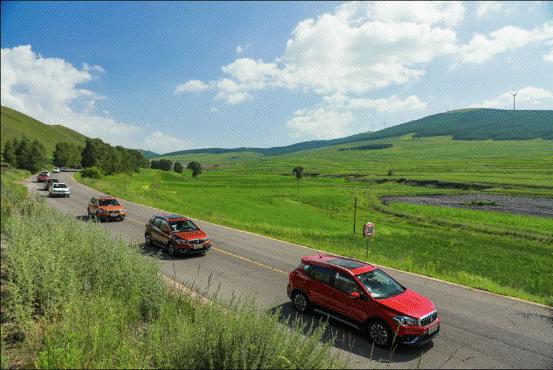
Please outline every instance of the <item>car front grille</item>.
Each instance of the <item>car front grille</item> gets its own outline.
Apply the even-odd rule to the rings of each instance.
[[[423,317],[419,320],[421,326],[425,326],[430,324],[436,320],[438,316],[437,311],[433,311],[433,312]]]
[[[201,244],[205,243],[207,239],[193,239],[195,240],[190,240],[189,243],[192,244]]]

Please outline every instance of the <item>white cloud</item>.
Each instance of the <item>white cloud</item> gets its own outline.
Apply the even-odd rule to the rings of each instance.
[[[551,51],[543,56],[543,58],[545,61],[553,63],[553,48]]]
[[[220,110],[216,107],[211,107],[210,110],[210,112],[214,112],[214,113],[219,111]]]
[[[247,45],[238,45],[235,50],[236,52],[236,54],[241,54],[247,50],[249,50],[251,48],[250,44],[245,44]]]
[[[370,99],[372,98],[352,98],[339,94],[323,97],[323,102],[329,106],[337,108],[352,110],[367,109],[373,109],[380,113],[393,113],[417,110],[422,110],[426,108],[426,103],[422,101],[416,96],[412,95],[402,100],[402,99],[395,95],[388,98]]]
[[[404,84],[419,78],[425,73],[424,64],[439,56],[453,53],[456,49],[456,33],[452,28],[462,20],[464,13],[463,4],[456,2],[408,2],[404,3],[388,2],[361,3],[346,3],[337,7],[335,12],[324,14],[315,19],[307,19],[297,24],[287,42],[284,53],[272,62],[266,62],[249,58],[239,58],[222,68],[223,76],[214,83],[218,90],[216,98],[226,100],[230,105],[248,100],[254,91],[276,87],[309,91],[322,95],[335,94],[362,94],[394,84]]]
[[[356,114],[360,111],[367,111],[371,110],[381,113],[393,113],[410,111],[415,110],[422,110],[426,108],[426,103],[422,102],[418,97],[413,95],[406,98],[402,99],[395,95],[388,98],[380,98],[376,99],[364,98],[352,98],[348,96],[340,94],[331,95],[323,97],[321,104],[309,109],[301,109],[296,111],[293,116],[285,125],[292,131],[290,133],[292,137],[302,137],[320,139],[329,139],[346,136],[353,133],[353,124],[356,120]]]
[[[502,2],[494,1],[479,1],[477,4],[476,10],[476,14],[478,18],[483,18],[488,16],[499,11],[503,8],[503,4]]]
[[[481,101],[470,106],[473,107],[494,108],[503,109],[512,109],[513,103],[513,98],[512,93],[518,91],[516,98],[516,109],[553,109],[553,92],[539,87],[528,86],[511,92],[511,91],[506,92],[492,99]]]
[[[475,34],[467,45],[462,45],[459,49],[459,54],[463,62],[468,63],[481,63],[486,61],[498,54],[525,46],[531,43],[553,39],[553,22],[548,22],[541,26],[530,30],[526,30],[513,26],[507,26],[492,32],[489,35]]]
[[[331,139],[345,136],[350,132],[349,125],[353,120],[353,116],[351,112],[341,112],[321,107],[311,109],[301,109],[296,111],[291,119],[285,125],[292,130],[291,135],[294,137],[302,137],[302,136],[319,139]]]
[[[176,94],[187,92],[201,92],[209,89],[210,87],[209,85],[199,80],[190,80],[182,84],[177,85],[174,91],[175,95]]]
[[[115,145],[121,145],[131,148],[139,148],[165,152],[190,147],[190,142],[167,136],[164,148],[160,143],[163,134],[156,132],[150,133],[143,127],[118,121],[105,116],[107,111],[96,113],[96,102],[106,98],[96,95],[93,91],[80,87],[94,79],[93,73],[106,73],[101,66],[83,64],[81,71],[61,58],[45,58],[33,52],[29,44],[12,48],[1,49],[1,104],[19,111],[48,124],[61,124],[90,137],[99,137],[105,141]]]

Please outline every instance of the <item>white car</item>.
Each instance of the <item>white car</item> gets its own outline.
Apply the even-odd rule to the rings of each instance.
[[[51,197],[69,197],[70,195],[70,188],[64,183],[54,183],[50,186],[49,195]]]
[[[57,173],[61,172],[60,168],[56,167],[54,167],[52,171],[53,173]]]

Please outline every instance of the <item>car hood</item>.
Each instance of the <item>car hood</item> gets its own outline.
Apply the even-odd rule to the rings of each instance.
[[[401,314],[416,318],[422,317],[435,310],[435,306],[429,299],[407,288],[403,293],[384,299],[378,299],[377,301],[388,308]]]
[[[172,234],[176,236],[178,236],[176,237],[186,240],[205,239],[207,236],[204,232],[200,230],[195,230],[197,231],[183,232],[176,232]]]
[[[117,206],[99,206],[99,209],[106,211],[121,211],[123,208],[123,206],[119,205]]]

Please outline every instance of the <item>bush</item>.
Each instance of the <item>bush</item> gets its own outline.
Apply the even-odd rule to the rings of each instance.
[[[81,171],[81,176],[83,177],[87,177],[92,178],[99,179],[102,177],[102,173],[100,169],[96,167],[88,167],[90,168],[86,168]]]
[[[184,169],[184,166],[179,162],[175,162],[174,167],[174,171],[178,173],[183,173]]]
[[[162,281],[158,260],[142,255],[139,249],[125,245],[121,239],[115,240],[97,224],[80,222],[71,217],[58,214],[43,202],[27,198],[29,206],[12,208],[9,219],[2,218],[2,247],[7,246],[2,252],[2,352],[5,347],[5,338],[15,332],[23,343],[20,348],[28,363],[17,363],[21,367],[59,368],[308,368],[344,367],[330,352],[330,342],[321,343],[325,326],[309,331],[297,322],[290,328],[279,321],[279,312],[270,312],[258,309],[251,299],[217,304],[203,304],[185,295],[178,295]]]
[[[392,176],[394,175],[394,171],[393,169],[389,169],[387,173],[388,176]]]
[[[202,167],[200,163],[196,161],[191,161],[193,162],[189,162],[187,166],[187,169],[190,169],[192,172],[192,176],[195,177],[202,173]]]

